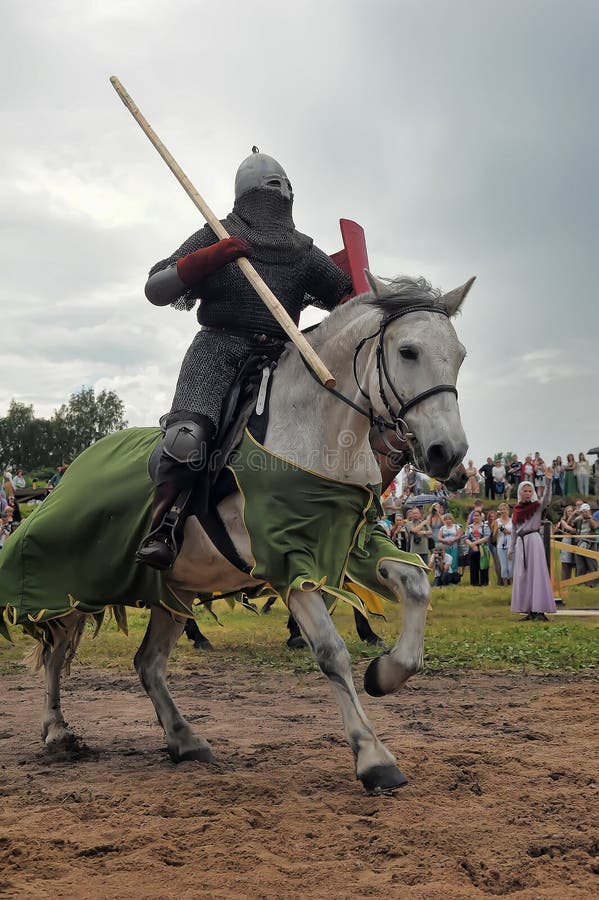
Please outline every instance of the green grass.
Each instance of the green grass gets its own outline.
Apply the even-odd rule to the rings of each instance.
[[[460,597],[451,597],[451,588],[433,591],[433,609],[430,613],[425,649],[427,670],[437,672],[455,668],[477,669],[482,671],[503,670],[573,673],[593,668],[599,664],[599,619],[570,617],[555,619],[547,623],[521,621],[521,616],[512,614],[509,609],[510,589],[500,588],[475,589],[468,587],[459,587]],[[570,608],[599,606],[598,591],[586,588],[571,589],[567,603]]]
[[[593,672],[599,663],[599,618],[558,618],[547,623],[523,622],[509,610],[510,588],[491,587],[484,589],[460,586],[432,589],[432,608],[428,615],[425,643],[425,672],[446,673],[458,670],[535,672],[568,674],[586,671]],[[308,651],[290,653],[286,647],[286,611],[280,603],[276,605],[269,616],[260,617],[240,608],[232,611],[223,603],[215,604],[221,626],[203,611],[198,618],[199,627],[211,639],[220,660],[288,671],[312,671],[317,667]],[[128,610],[129,637],[118,632],[113,621],[108,621],[95,641],[91,641],[91,625],[79,648],[77,665],[130,671],[134,654],[142,639],[149,616],[148,611]],[[334,615],[336,626],[346,640],[354,661],[378,655],[380,651],[364,644],[355,636],[352,611],[341,604]],[[0,674],[19,668],[33,641],[13,629],[15,644],[9,645],[0,638]],[[401,627],[401,607],[388,604],[387,621],[373,620],[373,627],[391,644]],[[195,653],[186,639],[182,638],[173,652],[170,668],[183,671],[194,668]],[[599,606],[599,589],[571,588],[567,602],[570,608]]]

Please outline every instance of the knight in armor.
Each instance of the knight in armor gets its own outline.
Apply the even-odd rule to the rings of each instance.
[[[190,310],[200,300],[197,316],[200,328],[184,357],[171,409],[161,420],[164,438],[155,478],[155,493],[150,531],[141,544],[136,558],[157,569],[169,569],[176,559],[187,504],[193,488],[201,490],[206,502],[209,488],[208,469],[224,401],[243,363],[259,348],[289,339],[237,265],[230,264],[239,257],[247,256],[296,324],[303,309],[309,304],[331,311],[352,288],[351,279],[307,236],[297,231],[292,217],[293,189],[279,162],[255,149],[241,164],[235,178],[235,202],[232,212],[221,222],[231,237],[220,241],[208,225],[196,232],[171,256],[151,268],[144,292],[152,304]]]

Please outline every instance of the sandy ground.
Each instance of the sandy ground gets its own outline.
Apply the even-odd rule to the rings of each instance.
[[[591,898],[599,887],[599,722],[596,680],[497,676],[419,677],[397,697],[380,700],[362,697],[378,732],[395,753],[411,784],[390,797],[368,798],[354,777],[352,762],[328,686],[322,677],[226,667],[215,655],[199,656],[196,671],[171,677],[174,695],[191,722],[212,742],[220,767],[191,762],[175,766],[164,752],[162,733],[134,675],[75,670],[65,684],[63,709],[69,722],[93,749],[78,759],[52,759],[43,751],[39,737],[40,679],[26,671],[0,679],[0,895],[17,898],[277,898],[469,898],[516,893],[519,898]]]

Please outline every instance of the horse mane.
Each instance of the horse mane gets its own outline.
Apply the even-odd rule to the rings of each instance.
[[[333,309],[330,314],[309,333],[310,342],[315,346],[326,340],[343,326],[357,320],[362,312],[379,311],[384,314],[399,312],[406,306],[427,308],[433,305],[446,309],[441,300],[442,292],[434,287],[423,277],[414,278],[404,275],[391,279],[378,279],[385,282],[386,289],[384,295],[378,296],[372,291],[359,295]]]
[[[445,307],[440,300],[442,293],[439,289],[433,288],[430,283],[422,276],[414,278],[404,275],[400,275],[393,279],[378,279],[386,284],[385,294],[378,296],[372,292],[361,296],[363,302],[377,307],[385,314],[389,313],[400,312],[404,306],[434,306]]]

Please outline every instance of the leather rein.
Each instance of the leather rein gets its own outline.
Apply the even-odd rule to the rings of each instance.
[[[353,365],[353,372],[356,385],[363,397],[370,402],[370,398],[360,384],[357,372],[357,365],[360,352],[367,342],[378,337],[376,352],[376,360],[379,390],[379,394],[390,417],[389,421],[380,416],[375,415],[371,404],[366,412],[353,401],[332,387],[327,389],[331,394],[370,420],[371,427],[377,427],[381,433],[383,441],[390,450],[396,453],[397,449],[388,442],[384,432],[390,430],[394,432],[400,442],[407,444],[413,436],[405,420],[407,412],[421,402],[430,397],[443,392],[453,393],[457,399],[458,391],[454,385],[442,384],[427,389],[409,400],[404,401],[390,379],[385,352],[384,340],[387,327],[396,320],[411,313],[428,312],[444,315],[449,319],[449,313],[443,308],[432,304],[411,306],[383,317],[377,331],[361,340],[354,350]],[[386,380],[400,409],[395,413],[385,390],[384,380]],[[319,378],[302,356],[303,361],[313,378],[322,386]]]

